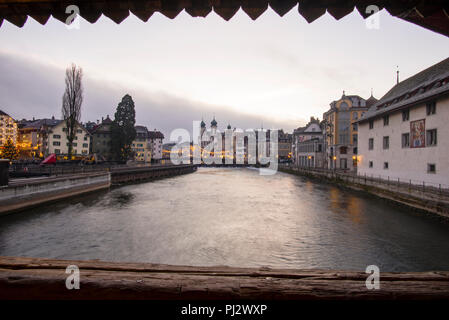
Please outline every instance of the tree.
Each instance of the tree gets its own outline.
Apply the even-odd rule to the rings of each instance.
[[[77,125],[81,117],[81,107],[83,99],[83,95],[82,78],[83,74],[82,69],[73,64],[66,69],[65,83],[66,87],[63,97],[62,108],[62,115],[66,124],[68,144],[68,159],[71,159],[73,151],[73,141],[76,135]]]
[[[18,158],[19,152],[18,148],[16,146],[10,138],[8,138],[8,139],[2,147],[1,151],[0,156],[2,159],[9,159],[10,161],[15,160]]]
[[[114,116],[114,120],[111,126],[112,144],[112,148],[114,153],[119,160],[125,161],[129,159],[132,154],[131,146],[132,142],[136,137],[135,122],[135,106],[131,96],[126,94],[118,105]]]

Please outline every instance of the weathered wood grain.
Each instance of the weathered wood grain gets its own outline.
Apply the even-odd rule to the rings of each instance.
[[[0,257],[0,299],[175,299],[213,299],[312,300],[398,300],[412,299],[417,300],[442,299],[449,300],[449,272],[427,272],[381,273],[379,290],[367,290],[365,283],[367,276],[365,272],[325,270],[305,270],[253,268],[175,266],[144,263],[122,263],[98,261],[57,260],[34,258]],[[65,280],[68,275],[65,271],[68,265],[76,265],[80,268],[80,290],[68,290],[65,286]]]

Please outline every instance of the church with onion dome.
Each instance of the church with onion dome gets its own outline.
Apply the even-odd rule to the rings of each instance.
[[[209,144],[213,142],[218,132],[221,137],[222,151],[220,155],[224,162],[227,157],[232,158],[230,159],[235,159],[236,147],[235,143],[237,137],[233,136],[232,147],[232,151],[226,152],[225,135],[225,131],[230,130],[234,132],[236,128],[232,129],[231,125],[228,123],[225,130],[221,133],[218,128],[218,123],[214,115],[209,127],[207,129],[206,123],[203,118],[200,124],[200,134],[199,141],[201,141],[201,150],[205,149]],[[211,152],[211,156],[213,156],[213,152]],[[208,140],[207,135],[209,138]]]

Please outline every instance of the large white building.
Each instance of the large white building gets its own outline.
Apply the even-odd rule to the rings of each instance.
[[[393,180],[410,181],[416,184],[424,183],[449,185],[449,139],[445,138],[449,136],[449,58],[448,58],[409,78],[397,84],[366,112],[359,122],[359,141],[358,145],[359,159],[358,174]]]
[[[65,121],[61,120],[54,120],[54,126],[49,127],[46,138],[45,146],[46,146],[45,154],[49,155],[47,154],[68,155],[68,150],[67,127]],[[75,140],[74,138],[73,143],[73,155],[88,155],[90,146],[90,133],[81,125],[77,123]]]

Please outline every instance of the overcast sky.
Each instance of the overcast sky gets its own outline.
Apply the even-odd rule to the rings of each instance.
[[[449,39],[443,36],[393,17],[383,10],[380,14],[379,29],[369,29],[357,11],[337,21],[328,14],[309,24],[300,16],[296,8],[281,18],[269,8],[258,20],[252,21],[241,9],[228,23],[212,12],[205,18],[193,18],[183,11],[173,21],[156,12],[146,24],[131,14],[120,26],[103,16],[94,25],[82,20],[79,30],[68,30],[64,24],[52,18],[44,27],[30,17],[24,28],[18,28],[5,20],[0,30],[0,109],[17,119],[26,118],[61,117],[61,99],[64,88],[64,70],[72,61],[84,69],[84,101],[81,121],[94,121],[108,114],[112,117],[118,103],[125,94],[131,94],[136,104],[137,123],[162,130],[166,135],[174,128],[190,128],[193,120],[211,121],[214,113],[221,129],[229,123],[239,128],[264,127],[284,128],[289,131],[305,123],[312,116],[322,117],[330,102],[341,97],[342,91],[368,98],[372,87],[375,97],[380,99],[396,82],[396,65],[400,70],[400,78],[404,79],[448,57],[449,53]]]

